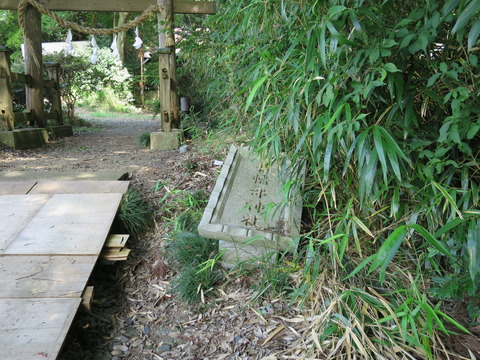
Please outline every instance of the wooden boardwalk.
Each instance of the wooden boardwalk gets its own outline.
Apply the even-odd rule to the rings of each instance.
[[[5,360],[56,359],[74,317],[82,300],[82,294],[108,235],[123,194],[128,189],[129,181],[56,181],[50,180],[38,181],[22,180],[18,181],[0,181],[0,359]]]

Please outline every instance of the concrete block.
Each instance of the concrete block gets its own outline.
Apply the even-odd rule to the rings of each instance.
[[[232,146],[226,159],[207,206],[203,214],[198,230],[200,235],[207,238],[242,243],[254,239],[253,246],[280,251],[289,249],[293,239],[299,237],[302,206],[300,195],[284,204],[283,199],[282,181],[290,181],[292,177],[282,178],[276,166],[269,168],[263,167],[259,159],[251,154],[247,148]],[[303,174],[300,174],[299,185],[303,180]]]
[[[170,132],[152,132],[150,135],[150,150],[174,150],[179,148],[181,143],[183,140],[183,133],[181,129],[174,129]]]
[[[271,262],[275,261],[278,252],[272,249],[259,246],[255,243],[247,245],[234,242],[219,240],[219,251],[223,253],[220,262],[223,267],[230,269],[239,264],[248,268],[255,267],[258,262]]]
[[[17,149],[29,149],[44,146],[48,141],[48,134],[47,129],[43,128],[29,128],[27,129],[18,129],[11,131],[0,131],[0,142],[12,148]]]
[[[59,138],[73,136],[73,131],[72,126],[64,125],[59,125],[55,126],[51,126],[47,127],[48,137],[49,135],[49,140],[54,140]]]

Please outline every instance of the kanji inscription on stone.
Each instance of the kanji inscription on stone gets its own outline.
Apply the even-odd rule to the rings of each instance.
[[[225,162],[198,229],[201,236],[214,239],[237,242],[247,242],[252,239],[255,245],[275,250],[285,250],[300,233],[301,202],[297,199],[284,204],[282,186],[276,167],[266,168],[262,167],[260,160],[249,152],[247,148],[232,146]]]

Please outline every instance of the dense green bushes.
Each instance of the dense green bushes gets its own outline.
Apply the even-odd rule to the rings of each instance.
[[[292,159],[296,169],[307,168],[307,182],[304,193],[308,195],[309,227],[300,241],[299,260],[305,267],[303,281],[292,292],[295,298],[312,290],[320,267],[314,260],[322,256],[346,283],[353,282],[359,287],[395,283],[395,289],[402,289],[403,300],[416,298],[425,304],[431,299],[468,299],[471,321],[480,315],[477,305],[480,282],[479,168],[478,164],[480,119],[478,84],[478,36],[480,32],[480,5],[475,1],[458,0],[440,1],[374,1],[350,0],[320,1],[226,0],[221,3],[218,16],[207,19],[202,41],[184,60],[184,66],[194,68],[203,81],[204,99],[215,104],[210,114],[252,135],[254,149],[267,161]],[[420,300],[412,292],[421,283],[429,296]],[[394,309],[400,308],[401,300],[387,296]],[[410,269],[412,276],[400,276],[399,268]]]

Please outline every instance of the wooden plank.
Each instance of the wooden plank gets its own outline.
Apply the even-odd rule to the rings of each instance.
[[[30,194],[83,194],[106,193],[125,193],[128,189],[129,185],[129,181],[60,181],[47,180],[43,181],[38,181],[34,188],[30,190]]]
[[[100,255],[103,260],[114,261],[126,261],[131,250],[130,249],[122,248],[107,248],[102,251],[101,255]]]
[[[8,247],[29,222],[47,202],[52,195],[0,195],[0,230],[0,254]]]
[[[133,1],[129,0],[86,0],[79,2],[75,1],[55,0],[39,0],[39,2],[51,10],[58,11],[58,10],[69,11],[96,11],[119,12],[141,12],[156,2],[153,0],[137,0]],[[216,3],[212,1],[181,1],[178,0],[173,2],[173,9],[175,13],[196,14],[216,14]],[[20,0],[0,0],[0,9],[13,10],[17,10]]]
[[[19,82],[24,84],[29,87],[31,84],[32,80],[30,75],[24,75],[26,74],[12,72],[11,74],[12,76],[12,82]]]
[[[110,248],[121,248],[125,247],[126,243],[130,236],[131,235],[125,234],[112,234],[110,235],[109,235],[105,243],[105,247]]]
[[[0,257],[0,298],[48,298],[81,297],[82,293],[97,260],[96,256],[21,256],[10,256],[4,255]]]
[[[83,309],[89,312],[91,311],[91,306],[93,301],[94,291],[94,286],[87,286],[84,291],[82,295],[82,302],[81,304]]]
[[[0,357],[4,360],[41,360],[56,359],[81,300],[80,298],[69,298],[57,299],[0,299]]]
[[[28,193],[35,185],[37,181],[4,181],[0,180],[0,195],[24,195]]]
[[[38,181],[43,180],[72,181],[82,180],[83,181],[110,181],[123,180],[129,177],[125,171],[113,171],[71,172],[47,171],[0,171],[0,180],[10,181],[25,180],[34,180]]]
[[[113,193],[111,194],[54,194],[49,200],[3,253],[7,254],[28,254],[63,255],[98,255],[103,247],[123,194]]]
[[[14,115],[14,122],[17,123],[26,123],[32,121],[33,117],[31,112],[15,112]]]

